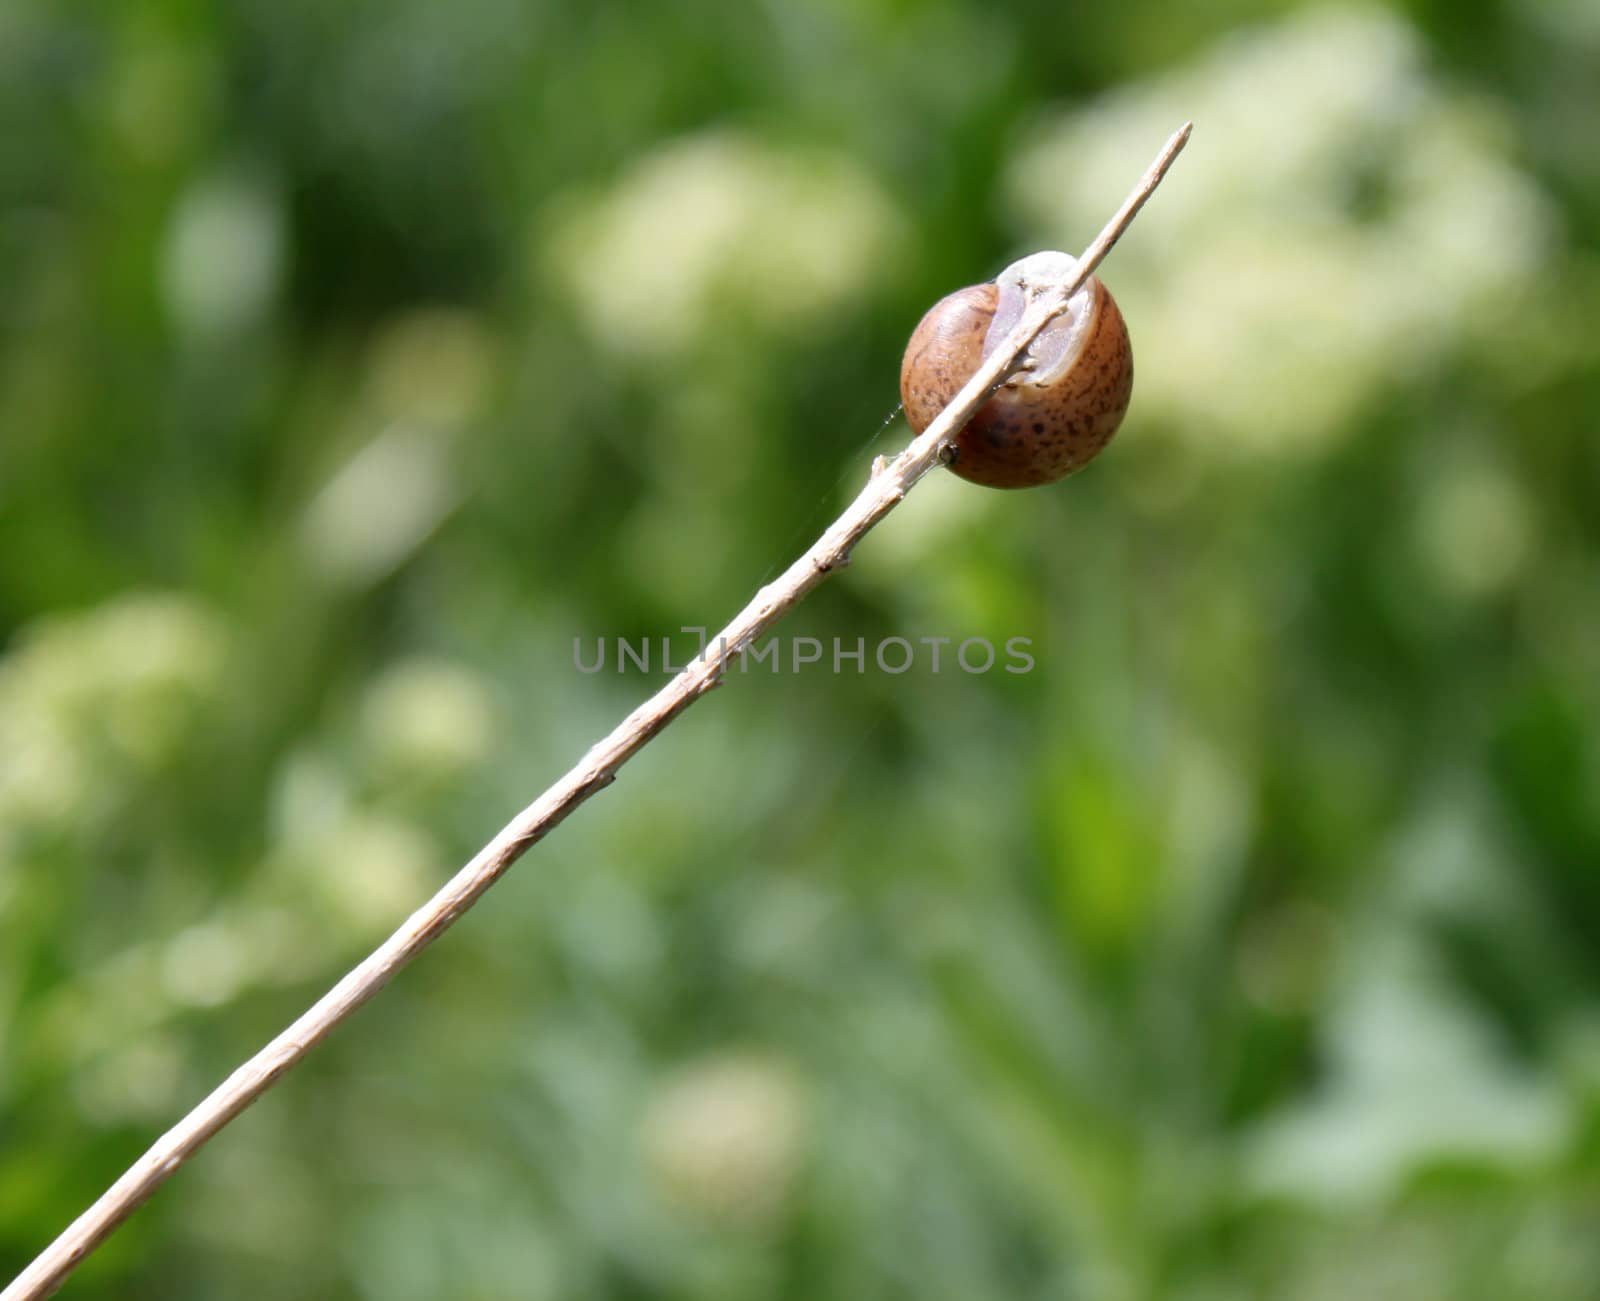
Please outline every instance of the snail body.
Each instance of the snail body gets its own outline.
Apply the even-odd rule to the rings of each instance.
[[[1131,395],[1133,370],[1131,345],[1121,312],[1099,278],[1091,276],[1028,348],[1022,368],[1005,382],[952,440],[954,473],[976,483],[1004,489],[1051,483],[1080,469],[1106,445],[1122,421]],[[982,362],[1016,326],[1033,290],[1071,277],[1077,261],[1065,253],[1038,253],[1010,265],[995,281],[958,290],[933,305],[913,332],[902,363],[901,392],[909,424],[919,435],[970,379]]]

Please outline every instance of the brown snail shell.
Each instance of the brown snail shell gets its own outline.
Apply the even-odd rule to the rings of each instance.
[[[1131,395],[1133,371],[1131,345],[1122,315],[1100,279],[1092,276],[1071,299],[1065,312],[1044,328],[1026,353],[1030,366],[1008,380],[953,439],[953,473],[979,484],[1007,489],[1054,482],[1080,469],[1106,445],[1122,421]],[[1018,321],[1031,291],[1056,276],[1071,275],[1075,261],[1067,254],[1039,253],[1015,263],[992,282],[960,289],[934,304],[912,334],[902,365],[901,392],[909,424],[919,435],[953,398]]]

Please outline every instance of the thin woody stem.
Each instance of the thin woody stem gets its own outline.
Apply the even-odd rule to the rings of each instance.
[[[172,1127],[0,1294],[0,1301],[31,1301],[54,1294],[71,1272],[206,1142],[256,1100],[330,1032],[377,993],[402,968],[436,940],[524,854],[588,798],[611,783],[620,768],[697,699],[721,683],[729,665],[832,572],[847,564],[854,546],[945,456],[951,439],[1015,368],[1038,332],[1063,310],[1134,218],[1188,140],[1192,124],[1185,124],[1167,143],[1123,205],[1079,260],[1072,282],[1046,287],[1032,297],[1017,325],[944,410],[898,457],[877,469],[855,500],[779,578],[763,587],[696,659],[596,745],[566,774],[513,819],[463,868],[379,947]]]

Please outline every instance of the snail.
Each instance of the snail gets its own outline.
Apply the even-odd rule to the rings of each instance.
[[[952,471],[973,482],[1002,489],[1051,483],[1080,469],[1104,447],[1121,423],[1132,391],[1132,349],[1121,313],[1100,279],[1092,276],[1069,300],[1066,310],[1043,329],[1028,348],[1022,365],[952,440]],[[902,365],[901,392],[909,424],[919,435],[955,396],[985,358],[1018,323],[1031,290],[1072,276],[1077,260],[1061,252],[1041,252],[1011,264],[992,282],[963,288],[943,298],[926,313],[911,337]]]

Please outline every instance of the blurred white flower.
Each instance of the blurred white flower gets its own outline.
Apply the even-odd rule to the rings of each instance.
[[[85,613],[47,618],[23,630],[13,651],[0,660],[0,822],[69,816],[77,801],[93,797],[98,772],[108,763],[146,769],[162,764],[180,744],[205,703],[220,686],[227,641],[221,625],[196,603],[176,595],[142,594],[123,597]]]
[[[824,313],[863,294],[892,258],[901,221],[886,195],[868,174],[846,157],[819,152],[785,151],[733,132],[713,131],[673,142],[637,162],[608,191],[579,200],[558,221],[544,256],[576,298],[578,309],[596,338],[619,353],[669,357],[702,339],[756,324],[782,332],[803,330]]]
[[[1515,581],[1524,568],[1532,550],[1533,525],[1523,492],[1507,473],[1479,460],[1443,465],[1428,479],[1417,517],[1417,542],[1424,560],[1448,594],[1465,599],[1493,596]]]
[[[308,941],[305,919],[281,908],[242,897],[215,914],[186,928],[154,950],[154,974],[167,1000],[181,1007],[211,1007],[226,1004],[260,983],[293,983],[317,972],[318,953]],[[128,972],[127,980],[139,988],[152,983],[142,977],[148,946],[139,945],[119,956],[96,976],[100,984],[109,984],[118,970]],[[152,989],[140,995],[144,1014],[155,1015],[159,1004]]]
[[[770,1227],[787,1207],[807,1136],[802,1084],[785,1064],[764,1056],[726,1054],[701,1060],[659,1087],[648,1103],[641,1136],[649,1169],[669,1200],[700,1218],[725,1227],[756,1231]]]
[[[1395,382],[1470,343],[1478,323],[1540,268],[1553,221],[1540,191],[1507,160],[1508,130],[1486,106],[1465,101],[1431,78],[1412,29],[1396,14],[1363,7],[1327,7],[1298,12],[1273,26],[1228,38],[1209,58],[1041,125],[1008,168],[1011,202],[1029,239],[1074,251],[1088,241],[1156,145],[1186,117],[1196,120],[1195,138],[1151,209],[1109,262],[1106,274],[1130,323],[1139,372],[1133,411],[1203,450],[1293,452],[1317,448],[1347,432],[1354,417]],[[1519,346],[1503,328],[1495,336],[1501,346]]]
[[[311,564],[332,584],[357,588],[377,582],[395,570],[426,541],[454,509],[461,493],[438,432],[424,424],[393,424],[364,446],[338,469],[308,507],[302,520],[301,541]]]
[[[394,926],[426,899],[431,874],[442,878],[444,865],[431,839],[416,825],[359,813],[352,816],[315,847],[303,866],[314,879],[320,896],[335,909],[335,920],[357,932]]]
[[[252,942],[265,967],[295,969],[320,942],[391,926],[421,904],[448,866],[430,836],[415,823],[370,812],[354,802],[342,767],[309,748],[295,755],[283,768],[274,796],[271,822],[275,843],[260,878],[265,892],[303,914],[306,899],[316,900],[315,920],[324,929],[302,929],[298,945],[293,952],[285,950],[281,912],[256,906],[250,914]]]
[[[431,308],[398,315],[376,333],[369,352],[364,403],[355,419],[378,424],[380,429],[333,471],[304,513],[300,536],[310,564],[333,584],[358,588],[381,580],[414,554],[453,511],[462,496],[450,451],[461,430],[480,414],[488,400],[498,364],[491,334],[479,317],[457,309]]]
[[[278,292],[283,271],[285,235],[281,201],[275,189],[260,173],[237,167],[202,178],[179,201],[168,236],[162,277],[169,308],[180,329],[192,335],[227,334],[252,324],[269,309]]]
[[[373,684],[363,704],[362,721],[364,738],[380,771],[403,778],[409,775],[448,776],[481,760],[494,732],[490,702],[482,681],[466,669],[440,661],[413,659],[390,668]]]
[[[275,841],[296,848],[315,844],[327,837],[349,816],[351,797],[344,768],[324,754],[307,745],[293,753],[281,767],[272,800],[270,821]]]
[[[162,981],[165,992],[174,1002],[193,1007],[211,1007],[230,1002],[252,977],[250,954],[233,927],[220,919],[195,924],[181,932],[166,945],[162,958]]]

